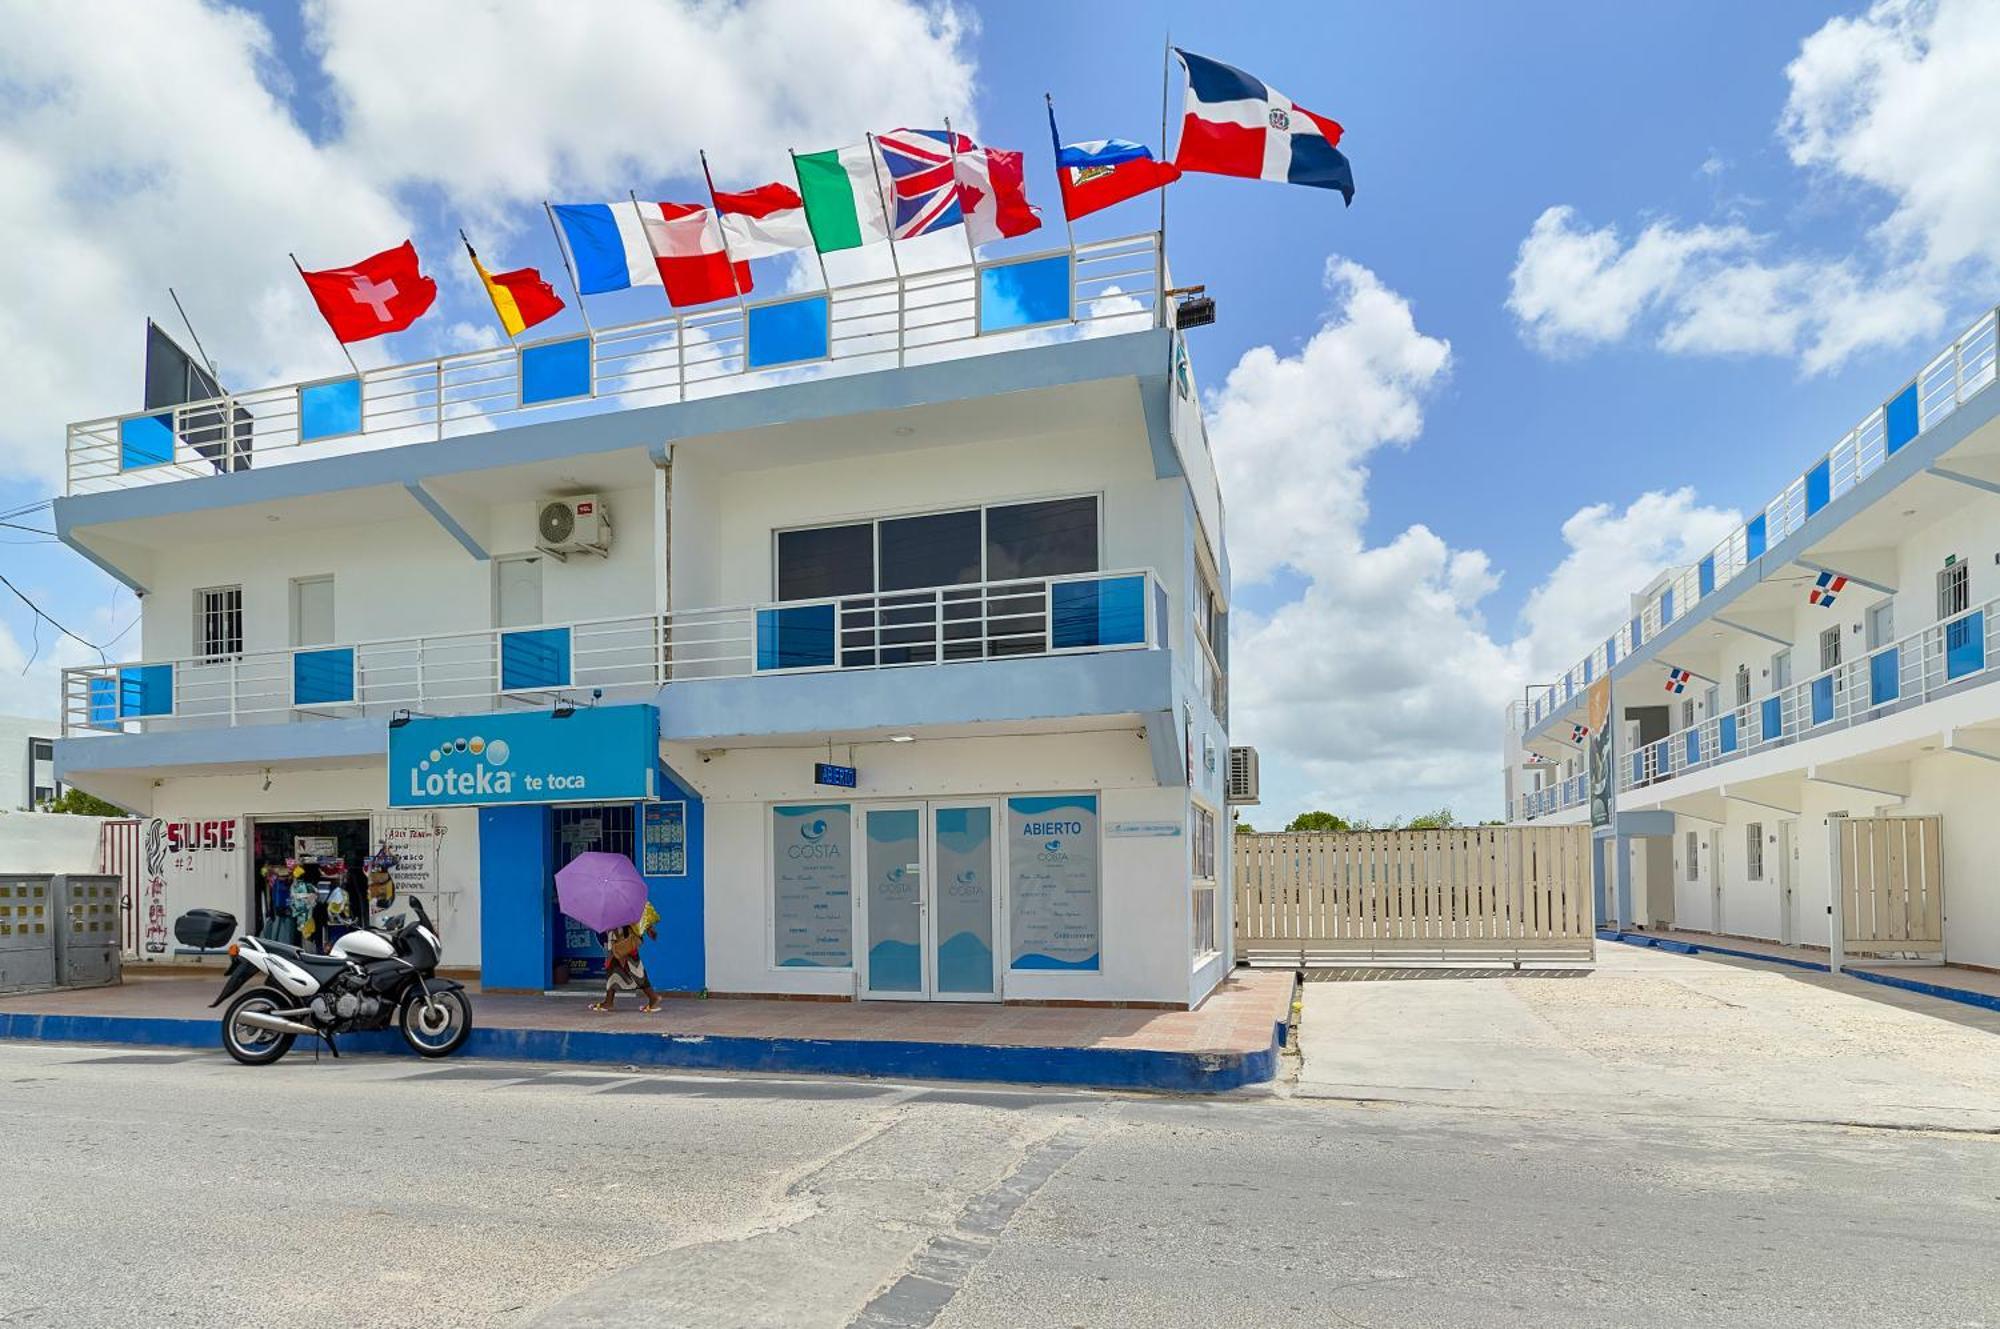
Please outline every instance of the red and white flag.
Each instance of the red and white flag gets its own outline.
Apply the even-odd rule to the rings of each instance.
[[[731,263],[713,212],[699,205],[661,202],[639,205],[642,223],[670,303],[678,308],[734,298],[751,290],[751,275],[748,260]]]
[[[797,190],[778,181],[739,192],[727,193],[718,191],[714,194],[731,257],[742,261],[813,247],[813,237],[807,221],[803,199]]]
[[[299,269],[319,310],[340,342],[351,343],[406,329],[432,305],[438,292],[434,280],[422,274],[413,244],[406,240],[401,246],[373,255],[347,267],[315,271]]]
[[[956,155],[956,173],[961,207],[972,243],[983,244],[1032,232],[1041,226],[1039,210],[1028,202],[1025,192],[1023,154],[1018,151],[975,146]]]

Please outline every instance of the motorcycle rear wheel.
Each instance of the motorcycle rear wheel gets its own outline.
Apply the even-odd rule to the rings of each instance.
[[[237,1016],[248,1009],[270,1014],[295,1007],[295,1000],[279,989],[267,986],[251,989],[236,997],[225,1010],[221,1021],[223,1046],[234,1059],[245,1065],[266,1065],[276,1062],[289,1052],[296,1040],[296,1035],[237,1025]]]
[[[462,990],[453,989],[431,994],[430,1000],[434,1007],[427,1011],[425,998],[414,992],[405,1001],[400,1011],[399,1022],[402,1034],[409,1047],[420,1056],[433,1059],[450,1056],[462,1047],[472,1029],[472,1010]]]

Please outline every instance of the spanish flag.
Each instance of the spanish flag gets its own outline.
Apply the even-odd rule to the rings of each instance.
[[[535,268],[523,268],[497,274],[489,273],[480,261],[472,245],[461,233],[473,265],[490,297],[497,315],[510,338],[544,321],[564,308],[564,303]]]

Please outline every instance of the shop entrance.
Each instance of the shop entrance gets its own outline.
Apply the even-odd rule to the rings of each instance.
[[[612,852],[634,857],[636,848],[635,805],[628,803],[594,805],[558,806],[552,809],[553,870],[560,870],[584,852]],[[559,987],[567,983],[601,987],[606,977],[606,956],[601,936],[561,912],[552,875],[546,886],[555,944],[552,984]]]
[[[323,952],[343,934],[369,925],[370,911],[366,862],[373,849],[368,818],[293,817],[253,820],[254,875],[252,894],[253,929],[257,935]]]
[[[996,850],[997,803],[989,799],[864,805],[861,809],[864,847],[856,866],[860,934],[864,939],[861,995],[868,998],[955,1001],[996,1000],[996,961],[999,908]]]

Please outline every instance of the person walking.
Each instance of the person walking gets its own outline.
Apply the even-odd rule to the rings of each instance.
[[[650,984],[640,952],[640,939],[657,940],[658,913],[649,902],[639,922],[613,929],[604,934],[607,959],[606,987],[604,997],[589,1009],[608,1013],[614,1010],[617,993],[638,991],[644,994],[643,1014],[659,1010],[660,998]]]

